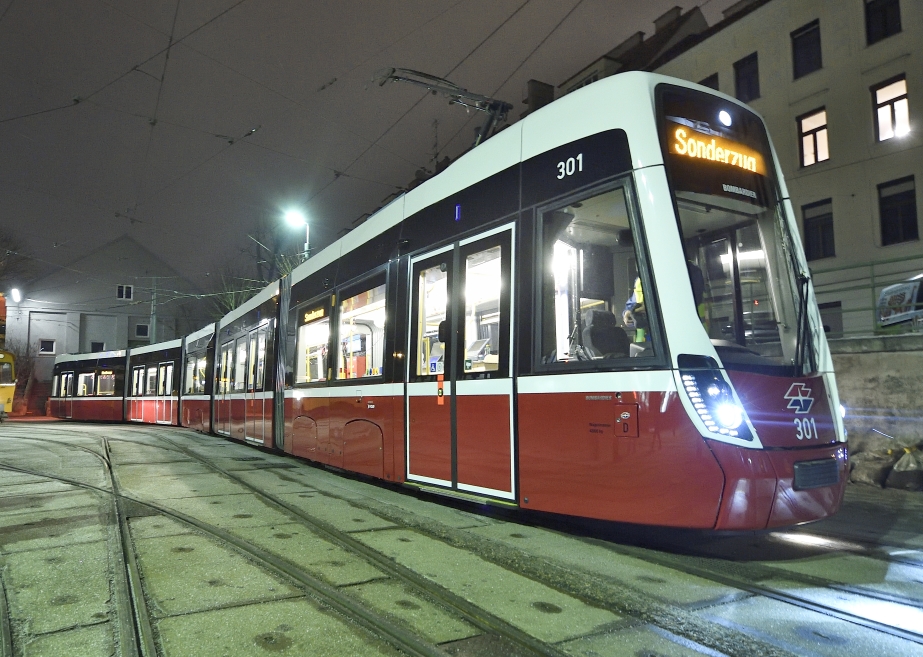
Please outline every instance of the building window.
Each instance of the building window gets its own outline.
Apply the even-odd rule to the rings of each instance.
[[[90,351],[93,353],[101,352],[105,350],[105,346],[104,342],[91,341],[90,347]]]
[[[117,285],[117,298],[120,299],[129,300],[133,299],[133,285]]]
[[[719,77],[717,72],[716,72],[700,81],[699,84],[703,86],[711,88],[715,90],[719,90]]]
[[[886,81],[872,88],[873,99],[875,107],[877,141],[885,141],[896,136],[900,137],[909,133],[909,103],[905,75],[901,76]]]
[[[842,306],[840,301],[835,302],[821,303],[818,306],[824,331],[828,338],[843,338],[843,327]]]
[[[914,176],[903,178],[878,185],[879,203],[882,245],[884,246],[918,239]]]
[[[894,34],[901,32],[901,24],[899,0],[866,0],[865,9],[867,44],[871,45]]]
[[[735,81],[735,93],[737,98],[743,102],[749,102],[760,97],[758,65],[758,57],[756,51],[746,57],[734,63]]]
[[[135,328],[135,337],[141,337],[145,338],[149,337],[149,324],[137,324]]]
[[[815,20],[791,33],[793,64],[793,77],[797,79],[822,68],[821,46],[819,20]]]
[[[797,120],[799,129],[801,166],[806,167],[829,159],[829,153],[826,110],[822,108],[801,116]]]
[[[55,340],[47,340],[43,339],[39,341],[39,354],[55,354]]]
[[[802,211],[804,230],[805,254],[808,261],[835,256],[834,230],[831,198],[822,201],[803,206]]]

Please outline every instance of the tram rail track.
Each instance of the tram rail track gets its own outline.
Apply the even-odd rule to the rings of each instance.
[[[539,567],[534,560],[523,560],[518,552],[497,540],[471,534],[446,526],[438,527],[389,510],[387,504],[375,499],[368,505],[350,496],[341,500],[360,508],[365,509],[397,525],[474,552],[489,561],[593,605],[616,612],[634,625],[646,625],[674,634],[681,639],[715,652],[736,654],[792,655],[786,647],[751,638],[742,642],[741,631],[695,616],[694,610],[672,609],[666,604],[639,603],[637,596],[625,596],[620,582],[609,582],[602,586],[593,572],[580,573],[546,561]],[[737,589],[745,594],[776,600],[919,644],[923,643],[923,635],[906,631],[764,585],[742,574],[715,573],[705,557],[675,556],[601,542],[609,548],[621,554]],[[164,427],[155,430],[139,428],[140,432],[158,440],[158,446],[202,463],[311,526],[325,525],[334,537],[350,539],[341,546],[355,553],[348,543],[356,543],[361,552],[370,551],[387,565],[395,565],[393,561],[352,538],[344,532],[265,492],[234,473],[209,462],[207,456],[176,442],[173,438],[188,438],[189,434],[180,429]],[[888,602],[920,607],[920,600],[837,583],[833,580],[776,569],[761,563],[753,566],[761,568],[761,579],[774,577]],[[120,499],[129,503],[140,503],[159,513],[192,523],[179,512],[124,495]],[[221,529],[204,523],[198,530],[222,542],[229,542],[221,534],[237,538]],[[884,561],[919,567],[918,563],[889,559],[887,552],[868,552],[863,555]],[[90,447],[53,440],[55,444],[82,449],[106,460]],[[120,438],[110,440],[152,446],[151,442]],[[245,542],[236,548],[245,553],[250,549],[262,549]],[[546,649],[557,647],[545,644],[537,654],[555,654]],[[99,435],[107,456],[109,439]],[[263,561],[258,553],[251,557]],[[327,491],[318,492],[336,498]],[[387,574],[406,583],[395,574]],[[49,476],[35,471],[36,476]],[[173,437],[164,437],[168,431]]]

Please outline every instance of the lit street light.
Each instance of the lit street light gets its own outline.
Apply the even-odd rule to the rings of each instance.
[[[11,291],[11,296],[13,303],[17,303],[21,302],[22,298],[21,291],[17,288],[13,288]]]
[[[294,209],[290,209],[285,212],[284,217],[285,221],[291,226],[295,228],[303,226],[305,227],[305,240],[303,257],[303,261],[307,261],[309,254],[309,241],[310,229],[306,217],[300,210]]]

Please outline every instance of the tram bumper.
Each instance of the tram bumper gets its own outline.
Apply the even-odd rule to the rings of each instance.
[[[822,519],[836,513],[841,502],[847,477],[847,453],[845,444],[839,443],[807,449],[748,449],[708,439],[708,444],[725,474],[725,483],[715,529],[720,530],[754,530],[794,525]]]

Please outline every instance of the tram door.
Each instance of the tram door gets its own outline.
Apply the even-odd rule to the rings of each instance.
[[[70,419],[73,415],[74,374],[74,372],[64,372],[61,376],[61,395],[64,399],[64,417]]]
[[[160,363],[158,369],[158,381],[156,423],[172,423],[173,401],[171,398],[173,389],[173,362]]]
[[[409,367],[406,403],[408,454],[408,479],[508,499],[514,499],[515,463],[512,416],[513,394],[511,371],[513,226],[508,226],[411,260],[411,289]]]

